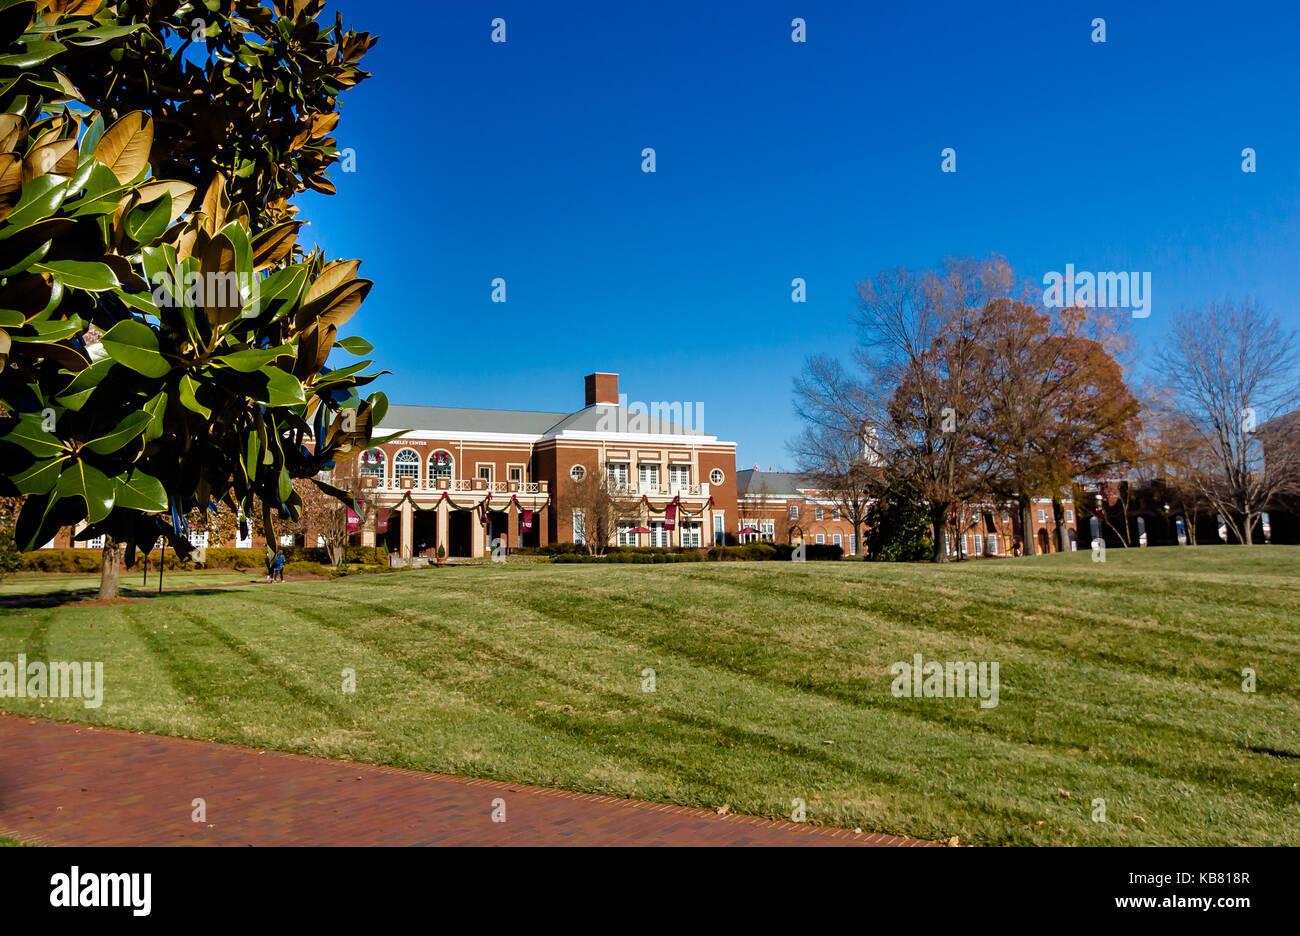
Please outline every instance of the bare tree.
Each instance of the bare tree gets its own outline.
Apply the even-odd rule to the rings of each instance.
[[[1300,429],[1295,420],[1278,420],[1266,434],[1255,432],[1268,419],[1285,415],[1297,406],[1298,397],[1294,331],[1285,331],[1276,319],[1266,315],[1254,301],[1213,303],[1196,312],[1186,310],[1176,315],[1158,359],[1167,379],[1174,413],[1182,420],[1191,438],[1183,453],[1186,479],[1221,517],[1239,543],[1253,544],[1253,525],[1277,498],[1300,490]]]
[[[630,485],[618,484],[603,462],[586,471],[580,481],[568,477],[563,483],[562,501],[583,514],[584,528],[581,532],[588,554],[603,555],[616,536],[620,520],[640,518],[643,507]]]
[[[1101,310],[1067,309],[1056,315],[1021,301],[998,299],[987,308],[985,341],[979,368],[988,389],[972,430],[982,444],[984,485],[1000,498],[1017,502],[1028,556],[1039,549],[1033,531],[1033,496],[1051,495],[1061,551],[1069,550],[1062,496],[1076,477],[1104,475],[1132,464],[1140,406],[1124,380],[1123,369],[1113,352],[1119,348],[1113,316]]]
[[[982,385],[977,369],[985,308],[992,297],[1004,295],[1012,283],[1010,268],[1000,257],[987,260],[947,260],[941,272],[924,274],[902,268],[882,272],[859,285],[858,344],[854,354],[859,377],[846,373],[838,362],[820,356],[810,359],[795,386],[796,410],[813,431],[870,440],[871,447],[898,477],[913,481],[928,510],[934,535],[932,561],[948,562],[944,536],[951,508],[971,494],[970,484],[976,441],[966,422],[978,406]]]
[[[302,512],[297,521],[281,521],[280,528],[285,532],[302,536],[305,544],[310,544],[310,538],[314,536],[327,552],[331,565],[336,567],[342,564],[349,539],[348,507],[336,495],[323,490],[310,479],[296,479],[293,484],[302,501]],[[351,494],[353,487],[360,487],[356,459],[336,467],[325,481],[336,490]]]
[[[876,449],[877,438],[870,428],[845,426],[837,429],[826,426],[809,426],[791,445],[791,449],[810,485],[836,504],[844,517],[852,524],[857,543],[864,543],[866,519],[870,505],[881,493],[885,483],[882,457]]]

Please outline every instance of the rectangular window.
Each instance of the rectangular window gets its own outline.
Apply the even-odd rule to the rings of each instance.
[[[789,515],[790,519],[795,520],[799,519],[799,505],[790,505],[789,510]]]
[[[815,521],[822,521],[824,518],[824,512],[822,507],[819,506],[815,508]]]
[[[635,520],[620,520],[618,524],[617,543],[620,546],[637,546],[637,534],[631,532],[639,523]]]
[[[689,521],[681,524],[681,529],[682,547],[697,548],[701,546],[701,524],[698,522]]]
[[[775,520],[763,520],[760,526],[760,538],[770,542],[775,542]]]
[[[841,534],[834,534],[832,538],[832,544],[838,546],[842,546],[842,538]]]
[[[627,463],[610,463],[608,466],[608,476],[611,484],[615,490],[626,490],[629,480],[629,467]]]
[[[849,554],[853,556],[857,556],[857,538],[856,534],[850,534],[849,539]]]
[[[713,542],[715,546],[721,546],[725,545],[725,535],[724,514],[716,511],[713,515]]]
[[[944,534],[945,548],[946,552],[951,557],[954,553],[952,539],[950,534],[946,533]]]
[[[640,463],[638,466],[638,474],[640,485],[658,488],[660,481],[659,465],[654,463]]]
[[[652,547],[663,548],[670,546],[670,535],[666,529],[664,521],[651,521],[650,526],[651,531],[650,536],[650,544]]]
[[[820,533],[816,535],[816,543],[819,545],[825,545],[825,535]]]
[[[681,492],[689,488],[690,480],[690,465],[669,465],[669,481],[671,488],[675,488]]]
[[[89,549],[104,549],[104,536],[102,535],[85,541],[84,546]]]
[[[980,534],[974,534],[974,554],[983,556],[983,536]]]
[[[493,471],[492,466],[488,465],[482,465],[478,467],[478,478],[491,482]]]
[[[1038,523],[1046,523],[1047,521],[1046,511],[1043,509],[1039,509],[1037,513],[1038,513]]]
[[[574,510],[572,515],[573,529],[573,542],[576,544],[585,544],[585,512],[581,510]]]
[[[1074,511],[1068,507],[1065,511],[1065,518],[1067,522],[1072,523],[1074,522]]]
[[[839,507],[834,507],[832,514],[832,519],[835,521],[839,521],[841,518],[841,512]]]
[[[509,474],[509,481],[518,483],[522,482],[522,467],[516,466],[508,468]]]

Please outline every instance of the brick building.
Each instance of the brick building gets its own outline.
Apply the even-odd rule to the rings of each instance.
[[[627,508],[610,532],[609,545],[699,548],[757,541],[839,545],[847,556],[862,556],[862,545],[836,498],[798,474],[736,469],[736,445],[701,430],[696,404],[628,403],[615,373],[593,373],[584,377],[584,406],[570,413],[401,405],[392,405],[375,433],[379,438],[400,432],[402,437],[372,448],[360,459],[358,485],[363,509],[352,538],[360,546],[384,545],[397,558],[433,557],[441,545],[449,557],[483,557],[495,547],[539,547],[558,542],[581,542],[587,534],[587,517],[568,497],[575,484],[599,474]],[[1021,528],[1016,510],[967,507],[953,517],[961,536],[948,539],[951,556],[1008,556]],[[1058,551],[1060,541],[1050,501],[1034,501],[1034,532],[1041,552]],[[1065,518],[1069,542],[1076,542],[1073,505],[1067,501]],[[207,546],[261,547],[261,539],[250,538]],[[72,530],[63,530],[50,546],[100,544],[71,544]]]
[[[393,405],[376,434],[405,433],[400,439],[373,449],[363,458],[362,473],[366,499],[375,505],[373,520],[367,515],[361,531],[362,546],[384,542],[399,556],[433,555],[441,544],[449,556],[484,556],[495,542],[508,548],[580,541],[585,536],[586,516],[565,500],[566,481],[579,482],[603,467],[610,485],[637,508],[618,525],[617,542],[624,545],[702,547],[722,542],[736,524],[735,445],[693,427],[689,404],[631,404],[619,391],[618,374],[596,373],[584,378],[584,407],[569,413]]]
[[[832,493],[821,491],[807,475],[746,469],[736,472],[741,525],[738,535],[739,542],[766,541],[841,546],[846,556],[860,556],[863,547],[839,500]],[[966,505],[952,512],[953,531],[946,535],[947,552],[952,557],[994,557],[1011,555],[1016,541],[1023,542],[1022,523],[1014,505]],[[1064,529],[1069,550],[1077,549],[1078,523],[1071,498],[1063,500],[1063,514],[1059,527],[1051,499],[1034,498],[1031,505],[1032,532],[1040,554],[1061,551],[1060,529]]]

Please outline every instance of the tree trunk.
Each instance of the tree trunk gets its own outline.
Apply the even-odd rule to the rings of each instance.
[[[116,542],[111,536],[105,535],[101,563],[101,582],[98,595],[98,599],[109,599],[118,597],[119,585],[119,573],[123,549],[122,545]]]
[[[947,528],[949,504],[931,505],[930,516],[934,537],[932,562],[943,563],[950,561],[944,541],[944,535]]]
[[[1037,544],[1032,515],[1032,502],[1029,498],[1022,496],[1019,500],[1019,505],[1021,516],[1023,555],[1031,556],[1038,555]]]
[[[1244,534],[1244,545],[1248,546],[1253,545],[1253,515],[1249,512],[1245,514],[1243,530]]]
[[[1064,507],[1059,497],[1054,496],[1052,500],[1054,520],[1057,526],[1059,549],[1061,553],[1065,553],[1069,552],[1069,547],[1068,530],[1064,518]]]

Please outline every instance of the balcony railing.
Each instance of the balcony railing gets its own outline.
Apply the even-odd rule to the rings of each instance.
[[[708,497],[711,489],[708,483],[650,482],[619,482],[611,479],[608,484],[609,492],[616,494],[628,495]]]
[[[444,491],[455,493],[529,494],[534,495],[548,492],[548,482],[494,481],[479,478],[461,479],[438,477],[416,479],[407,477],[386,478],[363,476],[360,483],[363,489],[387,492],[416,491]]]

